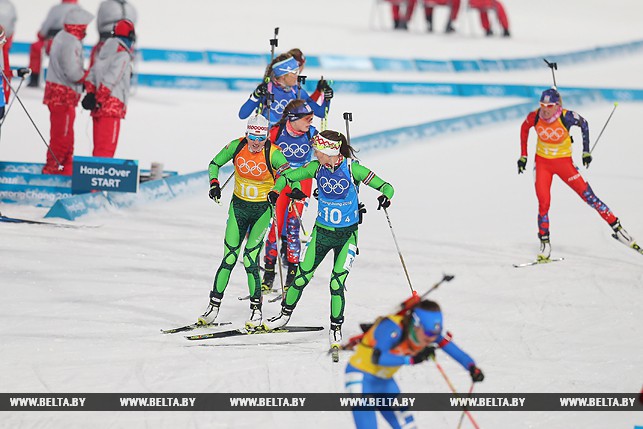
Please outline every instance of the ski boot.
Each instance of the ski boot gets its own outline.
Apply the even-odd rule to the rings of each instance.
[[[261,287],[262,294],[268,294],[272,292],[273,285],[275,277],[275,266],[266,264],[264,270],[264,274]]]
[[[643,254],[643,249],[636,243],[634,239],[621,225],[618,219],[612,224],[610,224],[614,232],[612,235],[613,238],[629,247],[633,248],[633,249],[642,254]]]
[[[197,323],[199,325],[208,325],[214,322],[217,316],[218,316],[219,308],[221,304],[221,298],[215,298],[211,296],[208,306],[205,312],[198,318]]]
[[[539,234],[540,244],[540,251],[537,257],[537,261],[545,261],[550,259],[551,247],[548,234],[544,235]]]
[[[294,281],[295,277],[299,264],[297,263],[289,263],[288,268],[287,275],[285,281],[284,288],[284,292],[286,292],[290,286],[291,286]]]
[[[342,339],[341,324],[339,323],[331,322],[329,332],[329,337],[330,347],[332,348],[341,346]]]
[[[30,79],[28,84],[27,85],[28,87],[37,88],[40,86],[39,81],[40,73],[31,73]]]
[[[250,308],[250,314],[248,319],[245,323],[245,328],[249,331],[253,331],[262,326],[262,305],[260,301],[251,301]]]
[[[292,314],[292,310],[282,307],[280,314],[277,316],[269,319],[263,322],[262,326],[264,330],[272,330],[280,328],[284,326],[288,323],[290,319]]]

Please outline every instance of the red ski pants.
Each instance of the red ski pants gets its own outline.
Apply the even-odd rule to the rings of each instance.
[[[5,98],[5,103],[8,103],[9,98],[11,89],[9,87],[9,83],[12,78],[12,72],[9,61],[9,51],[11,47],[12,43],[12,36],[6,40],[7,41],[3,47],[3,52],[2,52],[4,63],[4,69],[3,71],[6,78],[7,79],[3,79],[3,86]]]
[[[30,46],[30,54],[29,67],[32,71],[34,73],[40,74],[42,65],[42,52],[44,47],[46,52],[48,56],[48,54],[52,43],[52,39],[40,39],[40,38]]]
[[[43,170],[43,174],[53,174],[72,175],[72,166],[74,147],[74,136],[75,106],[56,104],[58,105],[48,105],[50,112],[50,149],[47,153],[47,160]],[[64,168],[61,172],[58,168],[58,164],[50,152],[54,153],[56,158]]]
[[[495,10],[499,21],[503,29],[508,30],[509,26],[508,19],[503,5],[497,0],[469,0],[469,6],[474,9],[479,9],[481,22],[482,27],[487,31],[490,30],[490,25],[488,13],[489,10]]]
[[[113,158],[117,146],[120,129],[120,123],[121,119],[118,117],[93,117],[93,138],[94,146],[92,155],[95,157],[100,157]]]
[[[590,186],[582,177],[580,173],[573,163],[571,157],[548,159],[536,155],[535,160],[535,188],[539,206],[538,209],[538,215],[539,233],[542,235],[549,235],[549,224],[548,213],[550,206],[551,197],[550,190],[553,177],[555,175],[559,176],[561,180],[577,193],[587,204],[594,208],[607,223],[611,224],[617,220],[616,216],[610,210],[594,193]]]

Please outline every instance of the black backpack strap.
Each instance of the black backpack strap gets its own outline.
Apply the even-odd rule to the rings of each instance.
[[[275,176],[272,164],[271,163],[271,148],[272,144],[268,138],[264,146],[264,153],[266,161],[267,168],[273,179],[274,181],[275,177]]]

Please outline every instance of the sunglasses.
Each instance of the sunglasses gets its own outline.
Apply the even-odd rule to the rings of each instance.
[[[544,108],[546,108],[553,107],[557,105],[556,103],[540,103],[540,106]]]
[[[266,136],[252,135],[254,134],[248,134],[247,137],[250,140],[256,142],[266,141]]]

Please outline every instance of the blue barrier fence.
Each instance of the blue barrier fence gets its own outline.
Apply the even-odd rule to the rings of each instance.
[[[142,183],[137,194],[105,193],[84,194],[58,200],[44,217],[59,217],[72,220],[89,213],[114,207],[122,208],[145,202],[170,199],[187,192],[197,189],[203,189],[204,195],[207,188],[208,180],[207,170],[194,173],[174,176],[165,179]],[[533,101],[482,112],[389,130],[353,138],[351,143],[362,152],[378,150],[420,139],[431,139],[436,137],[470,130],[478,127],[495,125],[503,121],[520,120],[534,108]],[[605,102],[600,92],[573,94],[566,97],[567,103],[577,106],[588,103]],[[222,177],[231,174],[232,168],[228,166],[221,170]]]
[[[327,70],[409,71],[424,72],[480,72],[525,70],[543,67],[543,56],[560,64],[571,64],[602,60],[610,57],[640,53],[643,49],[643,39],[628,42],[563,53],[551,53],[534,57],[499,59],[486,58],[445,60],[425,59],[411,59],[330,55],[306,56],[306,66],[310,68],[321,68]],[[242,53],[238,52],[185,50],[141,48],[136,50],[143,61],[221,65],[248,66],[264,67],[270,60],[270,54]],[[28,54],[30,43],[14,42],[10,51],[15,54]],[[85,49],[88,53],[91,47],[86,46]]]
[[[338,80],[334,82],[333,87],[337,93],[389,94],[394,95],[433,95],[470,97],[475,96],[537,98],[547,86],[507,84],[438,83],[432,82],[390,82]],[[259,82],[258,79],[226,77],[181,76],[150,74],[139,74],[138,79],[139,85],[153,87],[165,88],[219,91],[223,90],[240,91],[251,93]],[[558,87],[562,94],[586,92],[592,93],[600,92],[606,100],[615,101],[643,101],[643,89],[574,87]],[[310,92],[314,90],[315,83],[308,83],[303,87]]]

